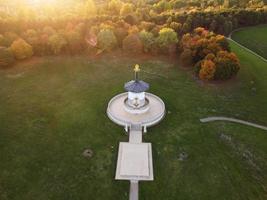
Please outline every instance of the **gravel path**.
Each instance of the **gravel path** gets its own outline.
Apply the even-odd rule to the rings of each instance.
[[[200,119],[200,122],[204,123],[208,122],[217,121],[228,121],[236,123],[238,123],[246,125],[257,128],[262,129],[267,131],[267,127],[265,126],[260,125],[253,123],[242,120],[237,119],[233,118],[223,117],[206,117],[208,118],[204,118]]]

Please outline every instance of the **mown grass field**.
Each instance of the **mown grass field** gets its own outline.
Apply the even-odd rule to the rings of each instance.
[[[232,35],[232,39],[236,41],[246,47],[250,49],[260,55],[266,59],[267,59],[267,25],[263,25],[265,26],[260,26],[245,28],[235,32]]]
[[[128,137],[123,130],[108,119],[105,113],[107,104],[111,97],[123,90],[123,83],[132,78],[132,64],[139,63],[143,67],[142,78],[151,84],[151,91],[159,96],[165,101],[168,112],[165,119],[157,126],[150,129],[144,137],[145,141],[152,142],[155,180],[151,182],[141,182],[140,187],[140,199],[167,200],[265,200],[267,196],[267,131],[236,124],[220,122],[201,124],[198,119],[209,116],[223,116],[234,117],[265,125],[267,121],[267,64],[233,44],[232,48],[238,55],[242,64],[241,71],[235,79],[222,83],[204,83],[195,79],[190,70],[181,68],[178,64],[163,58],[143,59],[106,56],[93,60],[84,56],[76,57],[48,57],[18,64],[14,68],[0,71],[0,200],[7,200],[119,200],[128,199],[129,182],[114,181],[118,145],[120,141],[127,141]],[[95,152],[91,159],[87,159],[82,156],[83,150],[89,147]],[[188,156],[186,160],[180,161],[178,155],[184,151]]]

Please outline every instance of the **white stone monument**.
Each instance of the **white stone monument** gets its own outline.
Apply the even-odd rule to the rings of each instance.
[[[138,181],[153,181],[154,177],[153,173],[152,150],[151,143],[142,143],[142,133],[147,131],[147,128],[160,122],[165,117],[165,104],[160,98],[155,95],[146,92],[149,88],[149,84],[139,79],[139,75],[140,69],[139,65],[135,65],[134,71],[135,75],[134,80],[127,82],[123,88],[128,92],[117,95],[111,99],[108,105],[107,112],[108,117],[114,122],[124,127],[127,132],[129,132],[129,142],[120,142],[118,153],[117,165],[115,179],[118,180],[130,180],[130,191],[129,200],[138,200]]]
[[[130,113],[133,114],[141,114],[147,112],[149,108],[149,101],[146,97],[145,90],[146,92],[149,88],[149,84],[143,81],[138,79],[138,74],[140,71],[139,65],[136,65],[134,69],[135,75],[135,80],[130,81],[126,83],[124,87],[127,92],[128,92],[128,96],[125,100],[124,105],[125,110]]]

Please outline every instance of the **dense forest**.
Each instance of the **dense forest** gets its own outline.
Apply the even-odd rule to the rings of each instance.
[[[191,0],[187,1],[181,0],[124,0],[98,0],[76,1],[70,0],[66,1],[60,0],[30,0],[26,1],[12,0],[1,0],[0,5],[0,54],[4,59],[0,60],[1,66],[8,66],[14,61],[13,57],[18,60],[28,58],[34,55],[38,56],[47,55],[90,53],[98,54],[120,48],[129,53],[174,54],[179,56],[184,64],[190,66],[195,65],[197,73],[201,79],[209,80],[218,79],[227,79],[236,74],[239,68],[238,58],[231,53],[228,42],[222,35],[226,36],[234,29],[241,27],[267,23],[267,0]],[[225,63],[221,63],[217,60],[222,60],[223,56]],[[226,66],[225,61],[230,64]]]

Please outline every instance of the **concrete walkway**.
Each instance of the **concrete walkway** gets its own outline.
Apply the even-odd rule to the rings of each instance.
[[[139,187],[138,186],[138,181],[130,181],[130,187],[129,200],[138,200]]]
[[[260,125],[253,123],[242,120],[237,119],[233,118],[223,117],[206,117],[208,118],[204,118],[200,119],[200,122],[204,123],[208,122],[217,121],[228,121],[236,123],[238,123],[253,127],[261,129],[267,131],[267,127],[265,126]]]
[[[129,143],[142,143],[142,131],[140,130],[131,130],[130,128],[129,135]]]
[[[142,127],[140,126],[132,126],[134,127],[130,127],[129,134],[129,143],[142,143]],[[139,191],[139,188],[138,181],[131,180],[130,183],[130,187],[129,200],[137,200],[139,199],[138,195]]]

